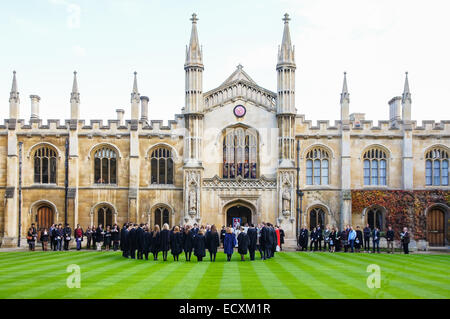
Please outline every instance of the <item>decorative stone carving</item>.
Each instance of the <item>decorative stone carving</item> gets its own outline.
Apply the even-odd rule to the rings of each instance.
[[[290,190],[285,185],[282,195],[282,211],[284,216],[287,217],[290,215],[291,209],[291,197]]]
[[[279,218],[293,219],[294,195],[294,170],[281,170],[278,172],[278,176],[279,210]]]
[[[266,178],[265,176],[262,176],[258,179],[245,179],[239,176],[235,179],[221,179],[216,174],[213,178],[203,179],[203,188],[211,188],[215,190],[220,189],[263,189],[261,190],[271,189],[271,190],[276,188],[276,180]]]
[[[190,184],[189,197],[189,214],[192,218],[193,217],[196,215],[197,209],[196,196],[195,186],[191,185]]]
[[[194,169],[190,170],[186,170],[185,172],[184,197],[185,217],[184,219],[187,224],[190,220],[194,219],[198,222],[200,219],[200,191],[201,171],[198,169]]]

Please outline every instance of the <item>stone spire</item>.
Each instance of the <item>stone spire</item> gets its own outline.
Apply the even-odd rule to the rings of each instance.
[[[138,120],[139,118],[139,109],[140,99],[140,95],[138,91],[137,80],[137,72],[134,72],[134,78],[133,89],[131,95],[131,119],[134,120]]]
[[[10,106],[9,111],[9,118],[12,119],[18,119],[19,117],[19,110],[20,102],[19,93],[17,89],[16,71],[13,71],[13,78],[9,101]]]
[[[71,95],[71,103],[74,102],[80,103],[80,95],[78,89],[77,77],[77,73],[78,72],[74,71],[73,85]]]
[[[402,103],[405,103],[405,101],[409,101],[410,104],[411,102],[411,95],[409,86],[408,73],[407,71],[405,74],[405,78],[404,91],[402,97]]]
[[[341,96],[341,104],[345,101],[343,100],[347,100],[348,103],[349,101],[349,95],[350,95],[348,91],[346,72],[344,72],[344,76],[343,85]]]
[[[287,64],[295,65],[295,48],[292,46],[291,41],[289,26],[289,23],[290,19],[288,14],[286,13],[283,18],[284,24],[284,28],[282,42],[281,46],[279,47],[278,58],[278,65]]]
[[[17,84],[16,75],[16,71],[13,71],[13,77],[12,86],[10,94],[10,102],[14,101],[15,102],[20,102],[19,96],[19,92],[17,90]]]
[[[405,124],[409,124],[411,120],[411,106],[412,102],[410,90],[409,86],[408,73],[409,72],[406,72],[404,88],[404,91],[402,95],[402,119],[404,123]]]
[[[192,25],[191,34],[189,46],[187,46],[186,51],[186,57],[185,66],[192,65],[202,65],[202,51],[198,40],[197,23],[198,19],[196,14],[194,12],[191,19],[192,23]]]

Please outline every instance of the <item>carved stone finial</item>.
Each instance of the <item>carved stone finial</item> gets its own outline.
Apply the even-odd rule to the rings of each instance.
[[[288,23],[291,19],[290,20],[289,15],[290,14],[286,13],[285,12],[284,17],[282,20],[285,22],[283,23]]]
[[[194,12],[192,15],[192,18],[190,19],[194,25],[199,19],[197,17],[197,16]]]

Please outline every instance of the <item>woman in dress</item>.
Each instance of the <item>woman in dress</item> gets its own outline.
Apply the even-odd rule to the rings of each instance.
[[[237,242],[235,235],[234,235],[231,227],[226,228],[226,232],[224,240],[224,252],[227,256],[227,261],[230,261],[233,253],[234,251],[234,247],[236,246]]]

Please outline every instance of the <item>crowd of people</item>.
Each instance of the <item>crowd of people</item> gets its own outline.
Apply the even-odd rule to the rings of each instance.
[[[80,251],[83,242],[86,238],[86,249],[109,250],[122,250],[125,258],[148,259],[148,255],[152,253],[154,261],[158,259],[158,255],[161,251],[164,262],[170,249],[173,259],[178,262],[179,255],[184,252],[186,260],[190,262],[192,251],[200,262],[205,257],[208,250],[211,261],[215,261],[218,248],[222,246],[229,262],[236,247],[243,261],[248,252],[251,260],[255,260],[255,252],[259,251],[261,260],[273,257],[276,251],[281,251],[284,243],[284,230],[269,223],[245,225],[223,226],[220,231],[213,225],[174,226],[170,230],[168,224],[164,224],[161,230],[158,224],[151,229],[148,224],[125,223],[121,229],[117,224],[105,228],[101,225],[89,227],[84,231],[79,224],[73,232],[69,225],[55,224],[48,229],[44,228],[40,233],[39,239],[44,251],[48,250],[48,243],[50,243],[50,249],[55,251],[69,250],[69,244],[73,238],[76,243],[76,249]],[[309,231],[305,224],[300,230],[297,244],[299,251],[311,251],[348,252],[365,252],[380,253],[380,245],[381,233],[378,227],[371,228],[368,224],[364,229],[348,225],[341,231],[335,227],[326,226],[324,230],[320,225]],[[34,251],[38,236],[35,224],[31,225],[27,234],[29,249]],[[390,225],[385,235],[388,253],[394,253],[394,242],[395,232]],[[403,252],[409,254],[410,235],[406,226],[400,234]]]
[[[381,233],[378,227],[371,228],[368,223],[362,231],[359,226],[355,227],[348,225],[341,231],[335,227],[326,226],[324,230],[320,226],[315,227],[309,232],[305,224],[300,230],[298,241],[299,251],[308,251],[308,243],[310,251],[349,252],[361,252],[362,249],[365,252],[380,253],[380,245]],[[388,253],[394,253],[394,243],[395,233],[391,226],[389,226],[384,236],[386,239]],[[400,234],[400,237],[403,250],[405,254],[409,253],[410,234],[405,226]]]
[[[69,250],[69,245],[72,239],[76,242],[76,250],[81,250],[85,238],[86,240],[86,249],[109,250],[111,249],[115,251],[121,249],[123,257],[134,259],[148,259],[149,254],[153,255],[153,260],[158,260],[158,256],[161,252],[163,260],[167,260],[169,249],[175,262],[179,260],[179,255],[184,252],[186,261],[191,261],[192,252],[198,261],[202,261],[208,249],[210,261],[215,261],[218,248],[222,247],[229,262],[236,248],[243,262],[248,252],[250,260],[255,260],[255,252],[259,251],[261,259],[265,260],[274,257],[276,251],[281,251],[284,240],[284,231],[279,227],[266,222],[256,225],[250,224],[222,227],[220,232],[215,225],[196,225],[175,226],[170,229],[168,224],[164,224],[161,230],[158,224],[151,229],[148,224],[125,223],[121,230],[117,224],[105,228],[101,225],[89,227],[84,231],[78,224],[72,235],[72,230],[67,223],[64,228],[61,224],[53,225],[48,229],[44,228],[40,233],[39,240],[44,251],[48,250],[48,243],[50,243],[50,249],[54,251]],[[35,246],[38,236],[34,223],[28,230],[27,238],[30,250],[35,250]]]

